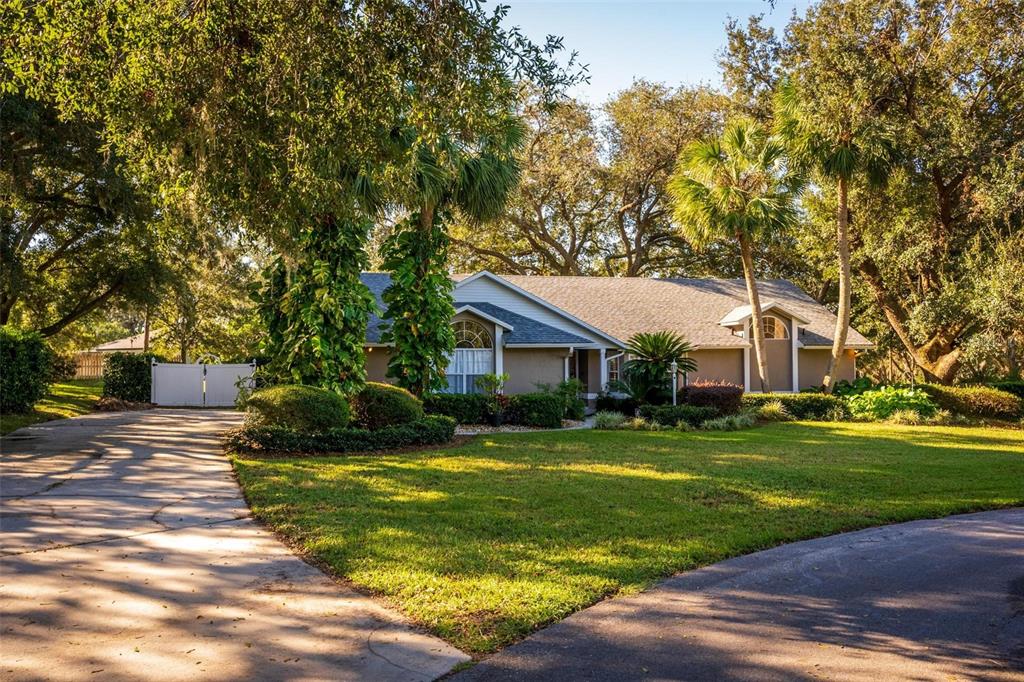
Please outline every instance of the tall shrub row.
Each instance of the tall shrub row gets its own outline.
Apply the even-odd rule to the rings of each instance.
[[[52,355],[41,336],[37,333],[28,331],[9,325],[0,327],[0,412],[9,413],[27,411],[46,394],[51,375],[51,361]]]

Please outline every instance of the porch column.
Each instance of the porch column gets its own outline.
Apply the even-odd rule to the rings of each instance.
[[[501,326],[495,324],[494,347],[494,372],[497,376],[503,374],[503,330]]]
[[[567,353],[563,359],[563,381],[568,381],[570,374],[570,359],[573,357],[574,349],[570,347]]]
[[[750,350],[749,339],[747,339],[747,334],[745,330],[742,335],[747,342],[747,345],[743,349],[743,370],[744,392],[750,392]]]
[[[606,361],[606,350],[603,346],[599,351],[600,375],[600,385],[597,392],[603,392],[607,386],[608,380],[608,365]]]
[[[798,330],[796,320],[791,319],[790,324],[791,324],[792,368],[792,390],[795,394],[800,391],[799,382],[798,351]]]

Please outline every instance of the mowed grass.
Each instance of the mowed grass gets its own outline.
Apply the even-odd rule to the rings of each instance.
[[[0,414],[0,434],[5,434],[22,427],[40,422],[77,416],[90,412],[101,395],[103,383],[101,379],[86,379],[84,380],[72,380],[52,384],[47,395],[35,405],[33,410],[24,414]]]
[[[738,432],[660,433],[579,431],[482,437],[464,446],[415,454],[281,459],[234,458],[235,468],[255,515],[292,541],[322,566],[389,601],[416,621],[469,653],[487,653],[607,596],[635,592],[672,573],[779,544],[879,524],[1024,503],[1024,430],[990,428],[905,427],[850,423],[785,423]]]

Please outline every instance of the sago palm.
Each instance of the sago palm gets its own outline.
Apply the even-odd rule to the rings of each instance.
[[[734,240],[739,244],[745,283],[751,311],[753,339],[762,391],[770,393],[761,306],[754,273],[753,244],[763,235],[792,228],[797,218],[795,203],[800,187],[799,176],[789,169],[783,144],[750,119],[742,118],[729,122],[720,138],[692,143],[684,149],[669,183],[669,191],[674,201],[674,216],[684,237],[698,248],[717,241]]]
[[[799,169],[810,172],[829,183],[835,183],[837,192],[836,242],[839,270],[839,297],[832,351],[823,381],[826,392],[831,392],[836,380],[836,374],[845,346],[851,319],[852,289],[849,230],[849,201],[850,185],[856,176],[862,177],[869,186],[881,186],[886,182],[895,157],[895,147],[881,118],[867,105],[864,111],[849,113],[843,116],[812,114],[792,83],[787,80],[782,83],[776,96],[775,107],[777,133],[786,145],[790,157]]]

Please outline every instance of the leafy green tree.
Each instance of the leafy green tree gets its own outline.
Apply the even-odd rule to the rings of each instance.
[[[106,151],[97,126],[77,118],[63,121],[55,109],[19,95],[0,95],[0,119],[3,123],[0,139],[0,324],[15,322],[51,338],[106,306],[151,303],[166,273],[165,251],[158,242],[167,243],[174,236],[162,233],[147,194],[122,170],[120,159]]]
[[[739,243],[744,277],[751,311],[753,340],[757,360],[762,391],[770,392],[764,344],[763,317],[754,273],[753,244],[760,236],[791,229],[797,220],[795,204],[800,181],[787,166],[783,144],[750,119],[736,119],[728,124],[721,138],[694,143],[686,148],[669,183],[669,189],[675,201],[675,216],[684,237],[698,247],[720,240],[734,240]]]
[[[383,295],[391,320],[382,338],[394,345],[387,372],[403,387],[418,395],[444,387],[446,383],[444,370],[456,343],[450,321],[453,314],[452,283],[446,267],[449,242],[447,227],[453,209],[475,221],[491,220],[504,210],[507,197],[519,178],[519,167],[515,157],[525,135],[520,119],[509,116],[499,134],[483,137],[475,147],[468,148],[445,138],[437,148],[413,143],[416,162],[406,200],[410,213],[383,245],[383,265],[391,274],[392,282]]]

